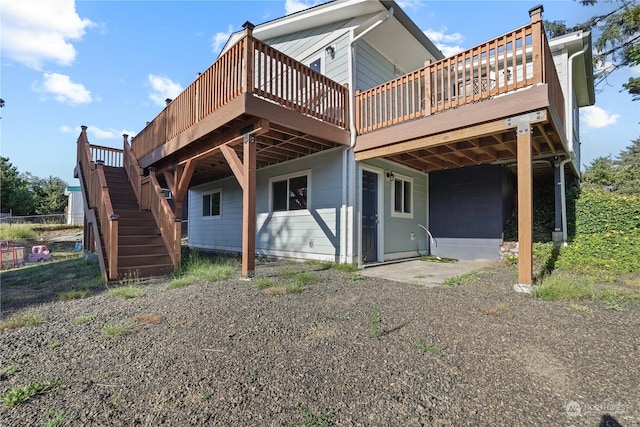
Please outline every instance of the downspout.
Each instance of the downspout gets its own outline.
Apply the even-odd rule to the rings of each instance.
[[[350,53],[350,58],[348,63],[349,83],[349,117],[350,145],[343,153],[343,206],[349,206],[351,210],[346,216],[349,220],[346,225],[345,241],[347,250],[347,260],[353,261],[353,251],[355,220],[355,195],[356,167],[355,160],[351,162],[352,166],[351,171],[352,179],[347,180],[345,179],[349,163],[349,154],[353,152],[357,137],[357,130],[355,122],[355,86],[356,80],[355,73],[356,69],[355,65],[355,43],[360,39],[393,16],[394,10],[392,6],[388,11],[384,18],[377,21],[358,35],[354,37],[354,30],[351,30]]]
[[[583,49],[569,56],[568,61],[570,68],[568,78],[569,106],[567,113],[565,114],[566,118],[573,117],[574,101],[573,76],[573,72],[574,64],[573,60],[577,57],[584,54],[587,50],[590,45],[586,44]],[[573,121],[571,121],[571,126],[569,130],[569,152],[574,154],[574,148]]]
[[[569,131],[569,136],[568,140],[569,144],[569,157],[561,161],[559,165],[560,171],[561,199],[562,221],[563,245],[567,245],[568,236],[567,223],[566,192],[565,165],[569,162],[575,159],[574,140],[573,112],[574,108],[574,93],[573,82],[574,60],[578,56],[585,54],[590,45],[586,44],[583,49],[570,55],[568,59],[569,66],[568,85],[569,99],[568,110],[565,116],[567,118],[572,117],[571,124]]]
[[[559,163],[560,173],[561,199],[562,222],[563,244],[565,247],[567,244],[568,237],[567,224],[567,219],[566,196],[566,187],[564,167],[568,162],[572,161],[574,157],[573,153],[571,153],[571,156],[563,160]]]

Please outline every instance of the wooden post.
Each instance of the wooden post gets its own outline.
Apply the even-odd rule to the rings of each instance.
[[[517,155],[518,227],[519,257],[518,255],[518,283],[529,285],[532,283],[532,263],[533,225],[532,162],[531,125],[528,118],[522,118],[518,121],[517,134]]]
[[[431,83],[431,59],[425,60],[423,74],[424,72],[424,96],[423,105],[420,106],[423,110],[422,116],[427,116],[431,114],[431,101],[432,97],[431,92],[432,92]]]
[[[243,214],[242,237],[242,276],[250,278],[254,276],[255,270],[255,246],[256,224],[256,135],[250,134],[244,136],[243,147],[243,172],[245,184],[243,188]]]
[[[254,79],[253,75],[254,67],[254,48],[252,34],[255,25],[248,21],[246,21],[243,25],[245,35],[244,46],[244,64],[245,88],[245,92],[252,93],[254,88]]]
[[[539,5],[529,10],[532,26],[532,49],[533,75],[534,83],[539,83],[544,82],[543,69],[544,71],[543,62],[543,44],[544,34],[542,22],[543,5]]]
[[[114,216],[114,217],[108,219],[109,235],[105,237],[109,240],[109,280],[118,279],[118,218]]]

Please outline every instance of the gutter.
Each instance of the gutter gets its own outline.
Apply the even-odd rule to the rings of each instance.
[[[577,57],[581,55],[585,54],[590,44],[585,44],[582,50],[578,51],[571,55],[568,59],[569,66],[568,85],[569,97],[568,110],[565,114],[565,117],[573,117],[574,101],[573,74],[574,68],[574,64],[573,60]],[[569,130],[569,136],[568,141],[570,142],[569,146],[569,150],[570,154],[574,154],[574,145],[573,124]]]

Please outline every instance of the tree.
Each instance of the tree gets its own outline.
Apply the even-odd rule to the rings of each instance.
[[[63,213],[67,203],[67,199],[64,193],[68,183],[57,177],[49,176],[49,178],[42,178],[35,176],[28,172],[22,175],[28,183],[28,187],[34,199],[34,213],[38,215],[42,215],[58,213]]]
[[[640,138],[636,138],[631,145],[623,149],[616,159],[612,159],[609,157],[600,157],[593,160],[591,164],[586,167],[582,175],[585,185],[601,188],[606,188],[618,193],[629,194],[640,194]]]
[[[618,191],[622,193],[631,194],[640,194],[640,138],[635,139],[632,144],[622,151],[618,157],[617,165],[618,181]]]
[[[32,194],[29,190],[28,183],[18,172],[17,168],[11,164],[8,158],[0,156],[0,209],[4,212],[8,212],[12,211],[14,215],[27,215],[31,213],[34,207],[34,202]]]
[[[564,21],[545,21],[545,28],[547,35],[551,38],[579,30],[592,30],[599,34],[594,44],[596,52],[594,56],[594,66],[601,68],[594,76],[598,85],[606,81],[607,77],[620,68],[640,65],[640,7],[635,0],[619,0],[610,2],[617,6],[614,10],[603,15],[595,16],[587,21],[568,28]],[[631,94],[633,100],[640,100],[640,77],[631,77],[628,82],[623,84],[623,88]],[[599,0],[579,0],[582,5],[594,5]]]

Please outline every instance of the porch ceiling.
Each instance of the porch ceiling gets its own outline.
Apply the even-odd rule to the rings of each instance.
[[[302,157],[339,146],[344,143],[321,138],[304,132],[298,129],[288,127],[247,115],[243,115],[192,143],[159,162],[156,166],[159,171],[171,169],[177,164],[184,163],[190,159],[195,159],[195,167],[189,187],[235,175],[223,154],[217,147],[227,145],[235,151],[239,159],[243,161],[243,140],[242,133],[255,131],[257,148],[256,159],[256,165],[257,169]]]

